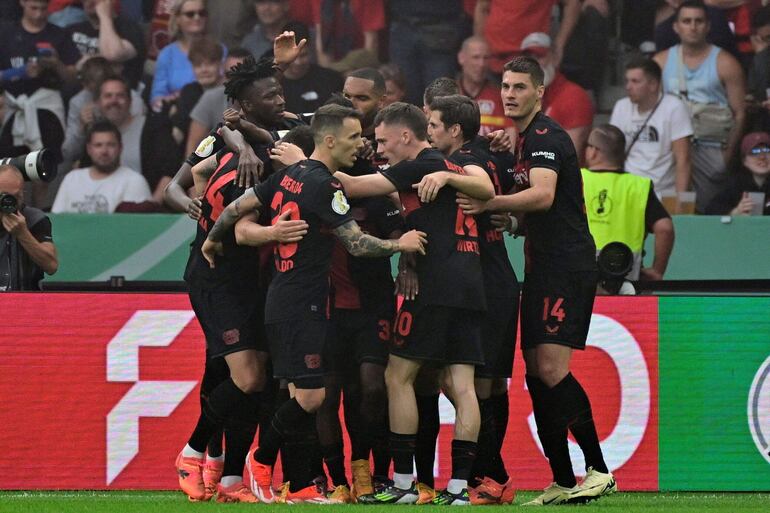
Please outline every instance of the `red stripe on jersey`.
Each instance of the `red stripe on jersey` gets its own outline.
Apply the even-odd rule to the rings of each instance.
[[[206,201],[212,206],[211,216],[211,221],[216,221],[224,209],[224,199],[221,193],[221,189],[226,185],[234,180],[237,174],[237,170],[232,170],[219,177],[212,185],[207,188],[205,196]]]
[[[418,196],[416,192],[410,191],[400,191],[399,194],[400,200],[404,209],[403,215],[406,216],[422,207]]]

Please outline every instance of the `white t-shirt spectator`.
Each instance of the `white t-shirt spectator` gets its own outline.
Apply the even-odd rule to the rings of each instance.
[[[75,169],[65,176],[59,189],[52,208],[52,213],[113,213],[118,205],[123,202],[140,202],[151,200],[151,193],[145,178],[137,172],[125,166],[121,166],[106,178],[96,180],[91,177],[88,168]]]
[[[631,148],[626,160],[624,169],[631,173],[652,179],[656,193],[660,196],[664,193],[675,193],[675,165],[671,142],[682,138],[692,136],[693,132],[690,116],[686,106],[680,99],[672,95],[666,94]],[[616,102],[609,123],[624,131],[627,149],[636,134],[642,127],[650,112],[640,113],[636,104],[632,103],[629,98],[624,98]]]

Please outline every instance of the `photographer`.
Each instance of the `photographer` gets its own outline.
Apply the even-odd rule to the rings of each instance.
[[[51,221],[41,210],[23,205],[23,191],[24,179],[22,173],[13,165],[0,165],[0,291],[38,290],[44,272],[52,276],[58,269],[57,252],[52,240],[51,231]]]

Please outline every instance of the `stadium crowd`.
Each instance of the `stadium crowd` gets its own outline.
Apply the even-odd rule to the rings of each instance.
[[[55,155],[60,173],[54,183],[31,182],[22,195],[19,177],[0,169],[19,201],[55,213],[184,212],[197,221],[197,233],[185,273],[191,301],[207,341],[200,416],[176,463],[181,490],[193,501],[250,502],[496,504],[513,502],[515,490],[500,453],[508,421],[507,379],[511,374],[519,318],[522,350],[539,438],[554,480],[530,505],[588,502],[618,490],[601,451],[588,397],[569,369],[571,351],[584,348],[598,277],[596,255],[618,232],[600,232],[608,192],[624,190],[629,220],[617,228],[634,253],[631,279],[662,279],[673,242],[672,214],[770,214],[770,160],[770,8],[759,1],[463,0],[156,0],[2,0],[0,79],[4,91],[0,156],[16,156],[45,147]],[[433,467],[440,390],[458,411],[452,444],[452,476],[445,490],[434,490]],[[503,243],[504,232],[527,235],[527,266],[521,290]],[[50,224],[31,235],[20,212],[3,213],[3,235],[51,245]],[[607,114],[598,108],[607,94],[606,72],[622,74],[626,93]],[[586,477],[577,482],[566,442],[570,432],[586,456]],[[352,481],[346,475],[339,410],[342,401],[352,450]],[[656,236],[655,264],[642,267],[639,246],[648,231]],[[30,265],[54,272],[49,246]],[[280,452],[285,485],[275,490],[272,475]],[[388,258],[400,252],[398,276],[393,284]]]

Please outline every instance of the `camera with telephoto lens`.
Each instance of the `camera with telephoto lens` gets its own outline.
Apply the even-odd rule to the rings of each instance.
[[[44,149],[33,151],[29,153],[15,157],[5,158],[0,158],[0,165],[12,165],[21,171],[25,181],[37,181],[50,182],[56,177],[57,171],[57,165],[55,156],[49,149]]]
[[[18,202],[15,196],[5,193],[0,192],[0,213],[5,214],[12,214],[17,212],[18,208]]]
[[[599,270],[599,278],[601,287],[612,295],[617,295],[625,281],[625,276],[631,271],[634,261],[634,257],[632,252],[628,245],[617,241],[606,244],[601,250],[597,258],[597,263]]]

